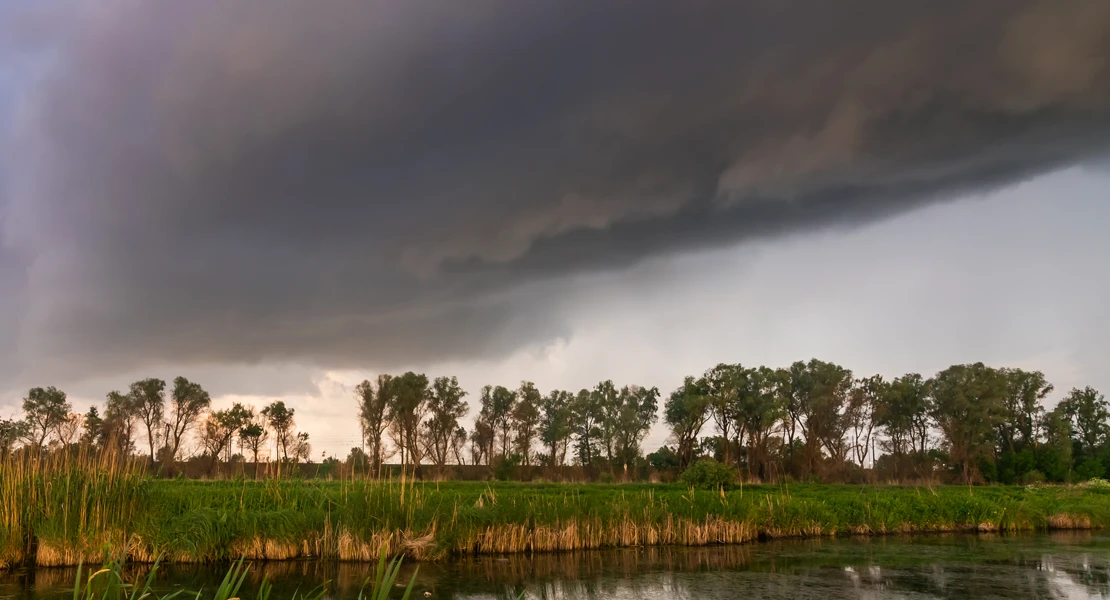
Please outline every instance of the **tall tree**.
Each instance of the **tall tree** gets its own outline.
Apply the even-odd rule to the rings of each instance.
[[[749,473],[765,481],[770,475],[770,444],[772,433],[777,423],[785,417],[784,399],[780,394],[780,373],[765,366],[754,369],[748,369],[744,377],[745,385],[739,397],[739,401],[735,412],[737,423],[736,429],[743,432],[747,440],[746,454]]]
[[[474,427],[470,434],[472,463],[476,465],[483,464],[489,466],[492,461],[496,440],[496,431],[493,425],[485,414],[480,414],[475,421]]]
[[[105,431],[104,419],[100,415],[98,407],[94,405],[84,414],[84,429],[81,437],[79,443],[91,449],[98,450],[104,447],[103,438]]]
[[[850,370],[835,364],[813,359],[806,366],[810,384],[808,401],[804,406],[808,467],[809,473],[816,473],[821,446],[833,460],[836,468],[840,468],[847,459],[849,450],[846,437],[849,427],[849,420],[845,413],[852,387],[853,377]],[[811,437],[819,442],[820,446],[810,443]]]
[[[540,418],[539,408],[542,401],[542,395],[532,382],[523,381],[517,392],[517,401],[512,409],[511,416],[512,428],[514,433],[513,442],[514,452],[521,456],[522,464],[528,466],[532,464],[532,447],[537,435],[537,430]]]
[[[871,377],[857,380],[850,393],[846,413],[847,419],[852,432],[852,449],[856,461],[862,469],[866,466],[866,461],[870,453],[872,436],[878,421],[878,414],[886,403],[886,397],[889,393],[890,385],[879,374]]]
[[[592,466],[600,455],[599,440],[601,436],[600,417],[602,411],[598,403],[600,399],[599,395],[590,390],[583,389],[578,392],[572,405],[572,427],[574,432],[576,457],[579,463],[586,466]]]
[[[1095,389],[1088,386],[1083,389],[1073,388],[1062,402],[1061,406],[1071,422],[1082,452],[1087,455],[1091,455],[1104,445],[1110,433],[1110,408],[1104,396]]]
[[[420,426],[425,416],[429,391],[429,383],[426,375],[407,372],[392,381],[394,392],[387,414],[394,443],[401,452],[402,465],[411,464],[419,467],[423,452],[419,439]]]
[[[458,428],[458,420],[466,415],[469,409],[463,399],[467,394],[459,385],[456,377],[437,377],[433,382],[428,401],[428,412],[430,416],[424,425],[427,438],[429,453],[435,466],[443,466],[452,458],[452,441]]]
[[[709,409],[709,397],[705,379],[686,376],[682,386],[673,391],[664,404],[664,421],[670,430],[672,440],[676,447],[680,467],[684,468],[693,462],[701,430],[710,418]]]
[[[636,385],[621,387],[618,396],[619,408],[614,443],[614,457],[620,466],[634,465],[637,459],[642,455],[641,444],[651,427],[657,421],[658,400],[660,395],[657,387],[647,388]]]
[[[1038,467],[1047,478],[1052,481],[1069,481],[1073,462],[1072,425],[1065,408],[1062,404],[1046,414],[1040,425],[1045,442],[1043,450],[1038,457]]]
[[[235,403],[231,408],[210,413],[201,432],[201,440],[205,453],[210,459],[208,470],[210,474],[215,468],[222,454],[229,453],[233,440],[243,428],[252,422],[255,416],[253,408],[249,408],[240,403]]]
[[[393,376],[386,374],[381,374],[376,381],[376,385],[367,380],[363,381],[356,389],[356,393],[359,406],[359,422],[371,467],[376,470],[386,459],[383,437],[389,425],[388,416],[389,407],[393,404],[394,392]]]
[[[617,438],[620,426],[621,408],[621,401],[620,392],[610,379],[599,383],[592,391],[593,404],[597,412],[597,424],[599,432],[598,438],[600,449],[604,450],[604,456],[610,467],[615,466]]]
[[[26,432],[32,444],[40,450],[44,449],[47,440],[51,433],[55,433],[59,425],[66,421],[67,417],[71,410],[71,406],[65,393],[53,386],[46,388],[37,387],[30,390],[22,405],[25,416]]]
[[[804,461],[808,469],[817,441],[806,435],[806,422],[810,409],[813,382],[805,361],[796,361],[788,368],[780,370],[777,375],[779,383],[779,391],[789,418],[784,421],[789,458],[794,459],[796,449],[795,441],[804,441]]]
[[[85,423],[84,415],[80,413],[69,413],[64,420],[59,423],[56,427],[55,433],[57,441],[62,449],[67,449],[78,442]]]
[[[453,433],[450,442],[452,455],[456,463],[457,464],[461,465],[465,464],[463,453],[468,437],[465,428],[459,425]]]
[[[171,418],[169,422],[168,458],[173,461],[178,458],[182,441],[189,430],[193,428],[204,412],[210,407],[211,401],[209,394],[198,384],[180,376],[174,379],[174,385],[171,395]]]
[[[541,400],[541,415],[539,425],[539,438],[547,452],[547,461],[550,466],[560,466],[565,464],[566,455],[573,432],[572,414],[573,394],[562,390],[554,390]]]
[[[294,439],[294,460],[298,462],[302,461],[309,462],[311,457],[311,445],[309,441],[310,435],[306,432],[298,432]]]
[[[263,419],[258,418],[255,414],[253,408],[248,408],[247,413],[249,417],[246,416],[244,424],[238,429],[238,436],[241,444],[251,452],[254,465],[254,479],[258,478],[260,455],[262,450],[265,446],[268,436],[266,424]]]
[[[709,411],[712,419],[723,441],[722,452],[722,460],[727,464],[731,464],[733,460],[731,449],[735,435],[736,411],[738,407],[738,393],[743,384],[743,368],[740,364],[733,365],[720,363],[705,373],[704,379],[709,400]]]
[[[102,440],[101,447],[111,446],[127,456],[135,451],[134,439],[135,435],[135,424],[138,416],[135,402],[131,395],[115,391],[107,393],[104,418]]]
[[[999,374],[1004,385],[1003,408],[999,428],[1000,441],[1004,450],[1013,453],[1036,444],[1037,424],[1042,420],[1044,413],[1043,401],[1055,388],[1046,381],[1044,374],[1039,371],[1025,371],[1021,369],[1000,369]]]
[[[517,400],[516,392],[502,386],[487,386],[482,387],[480,399],[482,420],[490,425],[496,434],[496,443],[502,457],[507,456],[510,451],[513,438],[512,431],[512,413]],[[490,454],[489,459],[495,458]]]
[[[880,446],[892,456],[893,475],[896,479],[900,477],[902,467],[912,456],[919,467],[922,463],[929,445],[929,432],[933,429],[931,401],[926,380],[920,374],[912,373],[894,379],[887,385],[884,393],[878,397],[879,404],[876,408],[876,426],[881,430]],[[919,472],[920,477],[927,474]]]
[[[283,401],[278,400],[263,408],[261,413],[272,432],[283,462],[288,461],[289,453],[295,430],[295,409],[286,406]]]
[[[145,427],[148,443],[150,461],[155,462],[155,447],[164,422],[165,392],[166,383],[163,379],[149,378],[131,384],[130,389],[131,402],[134,412]]]
[[[980,477],[980,461],[994,461],[994,432],[1004,413],[1003,400],[1005,393],[1005,383],[998,370],[986,366],[981,363],[965,365],[955,365],[938,373],[931,383],[930,388],[933,401],[932,416],[943,434],[950,462],[960,473],[964,482],[969,483]]]
[[[11,454],[14,449],[15,445],[19,440],[27,437],[26,429],[27,425],[26,421],[11,419],[0,419],[0,460],[4,460]]]

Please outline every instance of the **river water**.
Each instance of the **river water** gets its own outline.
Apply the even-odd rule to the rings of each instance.
[[[954,535],[907,537],[820,539],[702,548],[644,548],[530,556],[486,557],[436,564],[409,565],[403,577],[407,581],[417,567],[415,598],[488,599],[525,597],[539,599],[689,599],[762,598],[787,600],[853,598],[1048,598],[1077,599],[1110,598],[1110,534],[1071,532],[1035,535]],[[306,590],[328,581],[329,599],[355,599],[372,565],[300,561],[252,565],[244,600],[253,598],[253,589],[264,575],[275,585],[272,600],[288,600],[297,589]],[[0,599],[53,600],[71,598],[75,569],[40,569],[0,575]],[[156,591],[214,589],[225,572],[225,567],[163,566],[156,584]]]

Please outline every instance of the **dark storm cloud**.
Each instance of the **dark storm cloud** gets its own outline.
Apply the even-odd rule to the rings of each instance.
[[[26,98],[7,151],[13,154],[3,195],[0,272],[19,318],[0,321],[1,342],[25,369],[105,372],[158,362],[302,361],[338,366],[383,366],[462,356],[491,356],[565,331],[559,308],[564,286],[553,276],[623,266],[651,256],[830,226],[849,226],[1025,178],[1105,152],[1110,131],[1110,4],[1102,0],[996,0],[920,3],[883,1],[511,3],[496,2],[212,1],[176,3],[89,3],[33,21],[49,42],[49,60]]]

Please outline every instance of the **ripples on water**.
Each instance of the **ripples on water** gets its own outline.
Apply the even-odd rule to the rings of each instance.
[[[1053,535],[985,536],[960,535],[876,538],[824,539],[703,548],[645,548],[548,555],[474,558],[445,564],[426,564],[419,567],[416,598],[469,599],[515,598],[522,590],[528,599],[688,599],[761,598],[792,600],[850,598],[1034,598],[1087,599],[1110,597],[1110,534],[1062,533]],[[304,561],[253,565],[251,571],[252,591],[264,575],[275,584],[274,600],[287,599],[295,589],[307,590],[328,580],[332,600],[354,599],[372,566]],[[75,569],[41,569],[0,576],[0,599],[60,600],[71,593]],[[226,570],[212,567],[164,566],[157,584],[158,591],[214,589]]]

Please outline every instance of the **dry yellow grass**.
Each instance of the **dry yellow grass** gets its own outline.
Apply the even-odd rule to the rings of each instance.
[[[1092,528],[1091,520],[1089,516],[1068,514],[1061,513],[1052,515],[1048,517],[1047,522],[1048,529],[1053,530],[1088,530]]]

